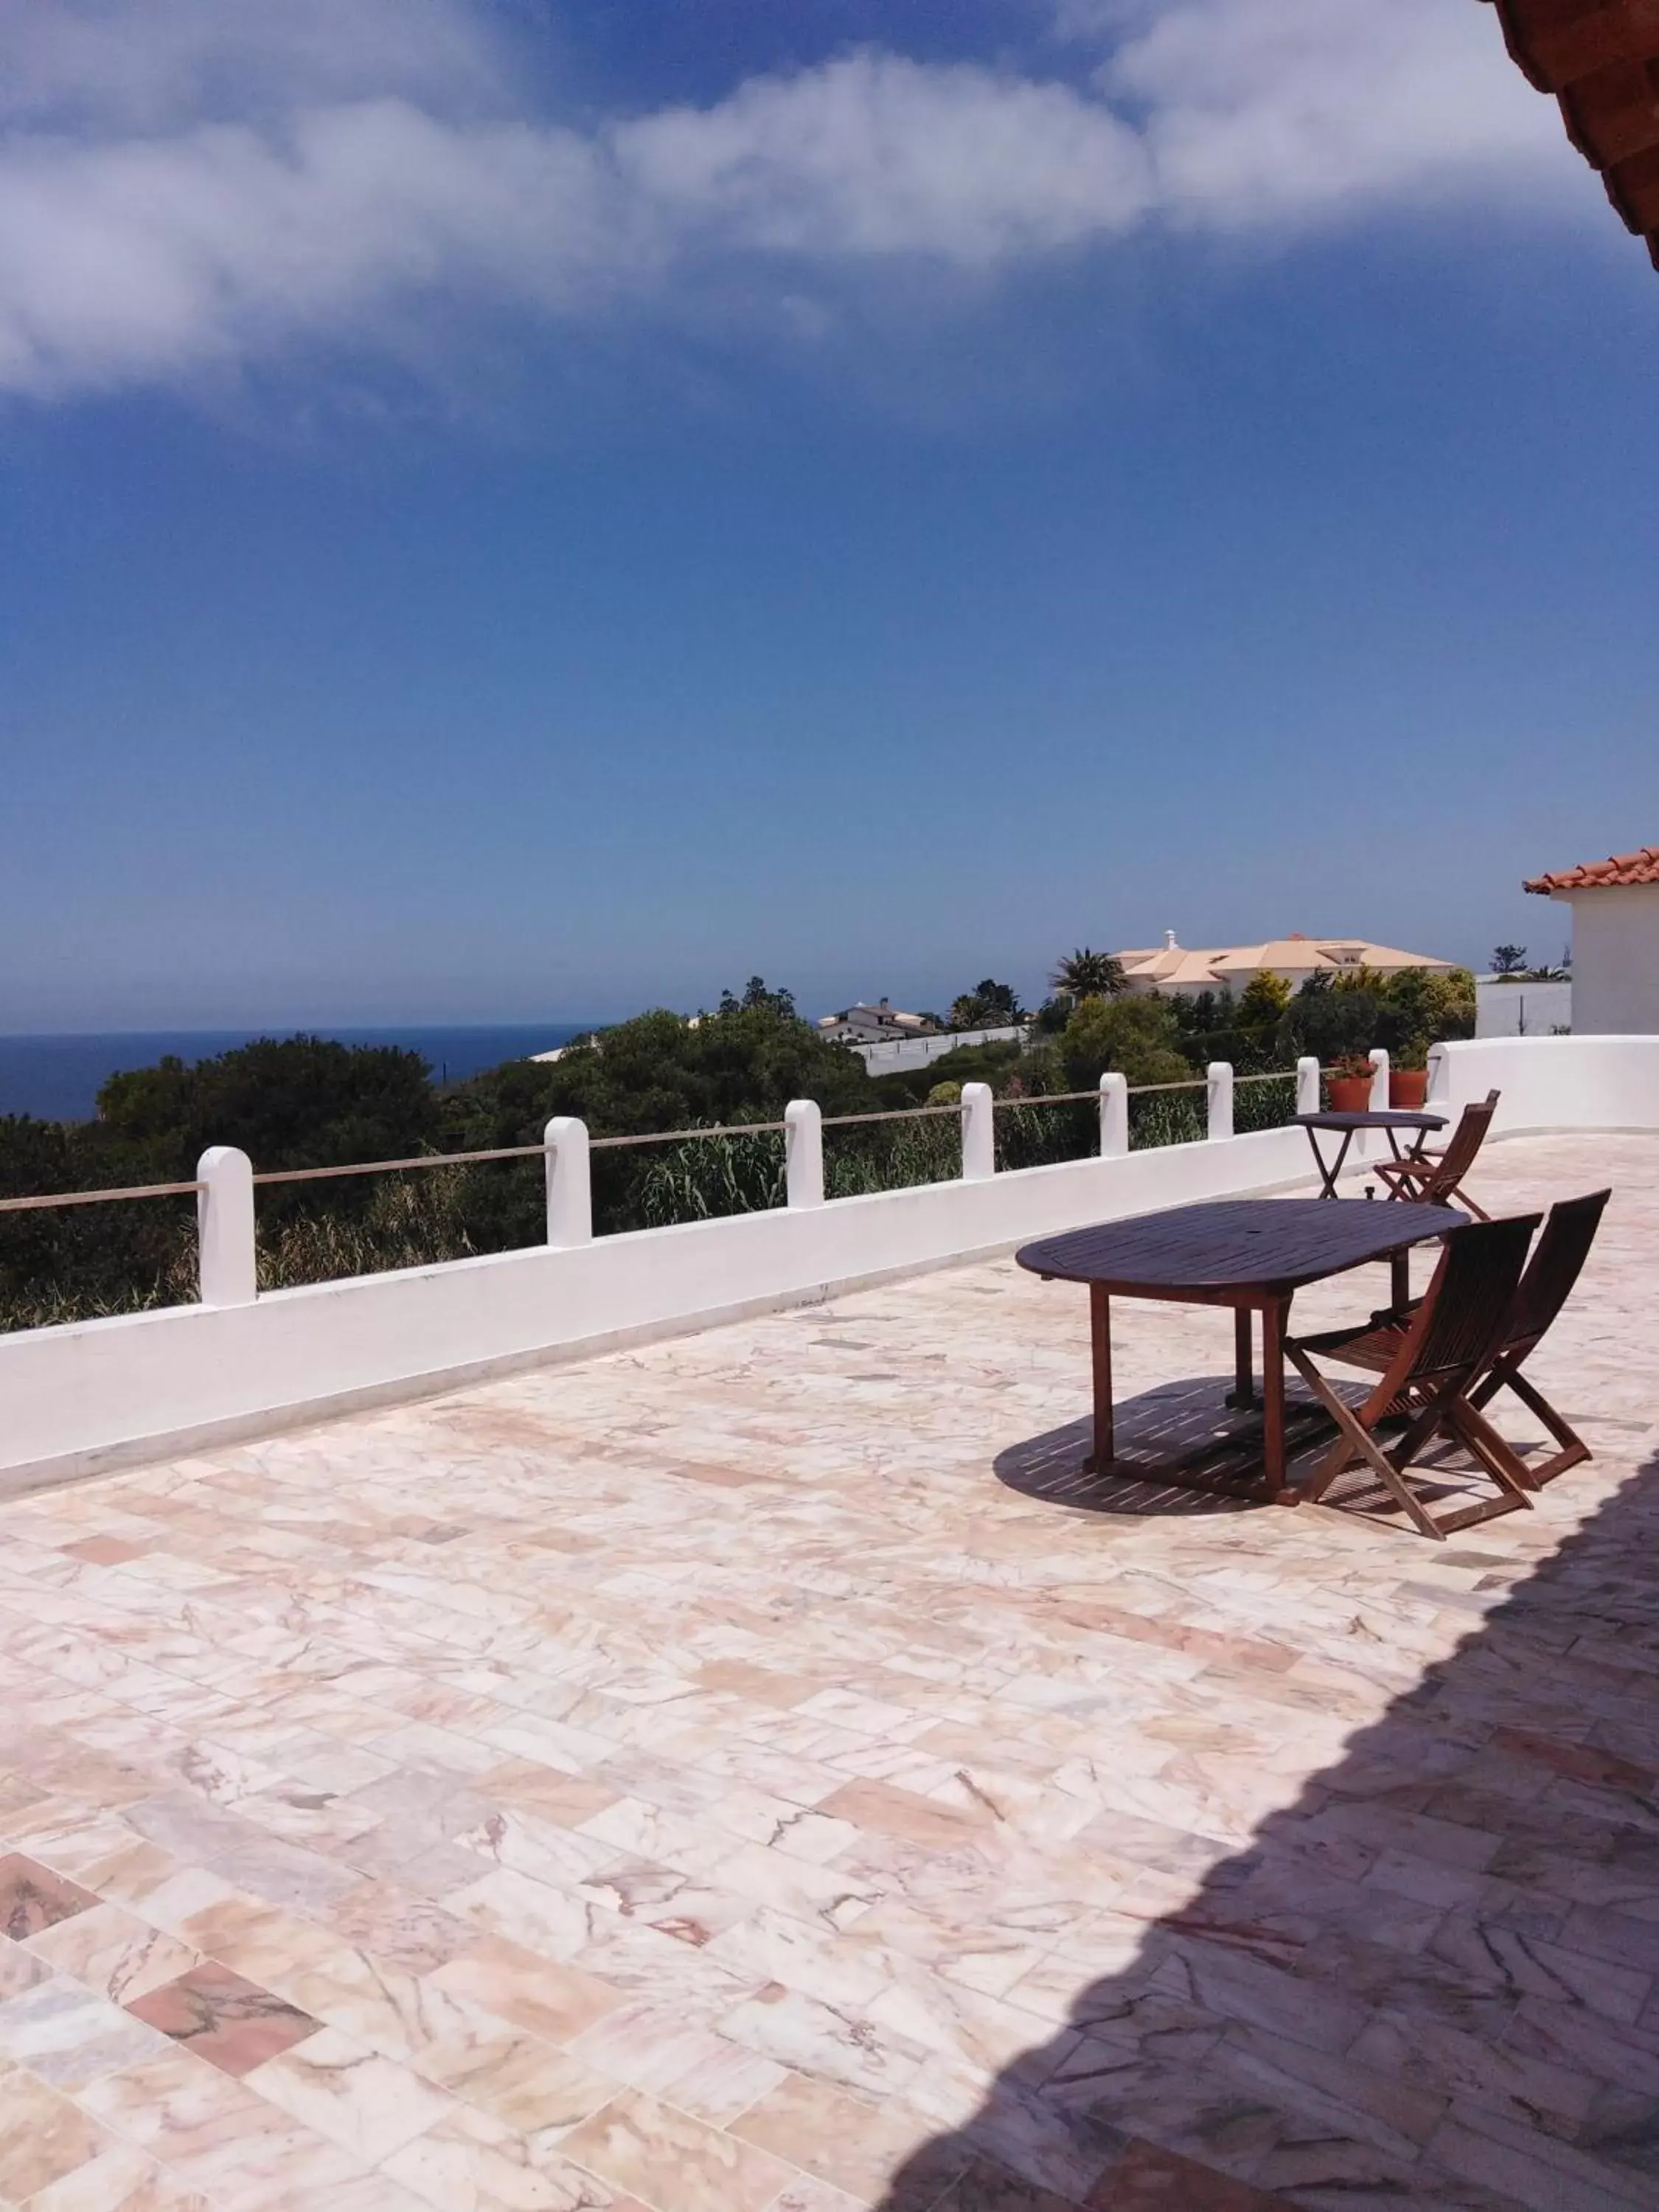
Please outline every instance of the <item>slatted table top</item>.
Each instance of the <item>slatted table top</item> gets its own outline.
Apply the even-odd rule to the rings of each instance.
[[[1015,1255],[1019,1266],[1044,1277],[1100,1285],[1131,1295],[1136,1291],[1288,1291],[1465,1226],[1468,1217],[1449,1207],[1368,1200],[1272,1199],[1208,1202],[1073,1231],[1022,1247]]]

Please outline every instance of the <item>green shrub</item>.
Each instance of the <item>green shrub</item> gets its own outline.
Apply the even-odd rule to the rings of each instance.
[[[1057,1043],[1068,1090],[1093,1087],[1103,1072],[1123,1073],[1131,1087],[1188,1080],[1191,1069],[1177,1046],[1178,1030],[1168,1002],[1155,994],[1088,1000],[1077,1006]]]

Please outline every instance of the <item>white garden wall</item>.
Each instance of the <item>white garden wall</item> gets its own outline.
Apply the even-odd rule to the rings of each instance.
[[[1492,1131],[1498,1135],[1559,1129],[1659,1130],[1659,1037],[1576,1036],[1559,1037],[1500,1037],[1479,1039],[1433,1048],[1429,1105],[1456,1111],[1497,1089],[1502,1093]]]
[[[963,1180],[824,1203],[813,1193],[812,1131],[791,1126],[791,1206],[775,1212],[582,1242],[568,1228],[569,1190],[550,1205],[550,1246],[251,1297],[248,1252],[210,1232],[204,1239],[204,1290],[222,1301],[0,1337],[0,1492],[289,1426],[349,1407],[422,1395],[479,1376],[710,1323],[985,1254],[1082,1223],[1306,1183],[1310,1166],[1305,1133],[1295,1127],[1231,1137],[1231,1080],[1212,1071],[1211,1140],[1000,1175],[989,1172],[989,1097],[968,1114]],[[1659,1037],[1486,1039],[1436,1048],[1432,1097],[1453,1112],[1496,1086],[1504,1094],[1495,1134],[1547,1129],[1659,1129]],[[1109,1156],[1124,1139],[1121,1091],[1103,1113]],[[234,1200],[244,1162],[232,1153],[216,1168]],[[1349,1165],[1357,1175],[1382,1147],[1376,1138],[1356,1145]]]
[[[562,1250],[541,1248],[264,1295],[252,1304],[173,1308],[0,1337],[0,1491],[274,1429],[343,1407],[422,1395],[463,1380],[642,1335],[671,1333],[990,1251],[1068,1226],[1222,1195],[1284,1187],[1309,1173],[1305,1135],[1294,1127],[1237,1137],[599,1239]]]

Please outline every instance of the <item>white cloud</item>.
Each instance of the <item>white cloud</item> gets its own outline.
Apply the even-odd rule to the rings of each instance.
[[[1139,105],[1160,210],[1173,223],[1231,228],[1338,221],[1360,203],[1535,185],[1545,192],[1576,181],[1553,106],[1536,95],[1508,62],[1492,11],[1463,0],[1177,0],[1113,9],[1125,36],[1100,72],[1104,93]]]
[[[719,246],[819,257],[921,254],[972,268],[1058,249],[1126,229],[1145,212],[1152,193],[1145,150],[1134,133],[1103,104],[1058,83],[1031,83],[970,66],[925,66],[892,57],[865,52],[790,78],[751,80],[714,109],[678,108],[617,127],[609,142],[625,179],[664,221]]]
[[[1066,30],[1098,41],[1097,77],[1083,85],[864,52],[789,76],[753,78],[714,104],[573,125],[514,105],[515,73],[470,0],[0,0],[0,387],[44,394],[178,379],[311,342],[370,345],[410,313],[441,316],[458,301],[564,318],[666,306],[716,260],[799,302],[803,274],[906,258],[978,274],[1091,246],[1152,224],[1215,231],[1293,229],[1430,195],[1561,191],[1575,180],[1552,112],[1509,65],[1487,11],[1457,0],[1067,0]]]
[[[508,63],[483,9],[464,0],[0,0],[0,116],[44,121],[58,128],[76,123],[155,129],[251,113],[279,114],[290,105],[396,94],[433,99],[451,107],[461,99],[498,97],[509,78]]]

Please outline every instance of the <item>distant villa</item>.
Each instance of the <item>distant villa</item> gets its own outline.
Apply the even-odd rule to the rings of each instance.
[[[1357,938],[1313,939],[1301,933],[1255,945],[1195,950],[1181,947],[1172,929],[1161,947],[1123,950],[1115,954],[1131,992],[1195,994],[1208,991],[1231,994],[1245,988],[1255,975],[1274,973],[1295,989],[1313,976],[1364,969],[1384,975],[1411,969],[1447,972],[1456,964],[1438,957],[1381,945]]]
[[[885,997],[873,1006],[860,1002],[847,1009],[821,1018],[816,1025],[820,1036],[830,1042],[853,1044],[866,1044],[939,1035],[939,1026],[921,1014],[895,1009]]]

